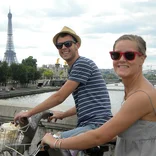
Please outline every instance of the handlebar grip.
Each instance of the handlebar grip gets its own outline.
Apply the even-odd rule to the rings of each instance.
[[[53,113],[51,112],[50,111],[49,116],[53,116]]]
[[[44,144],[44,150],[47,151],[50,147],[48,144]]]

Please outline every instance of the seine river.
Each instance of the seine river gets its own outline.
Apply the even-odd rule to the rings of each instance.
[[[49,93],[45,93],[32,95],[20,97],[10,98],[8,99],[4,99],[0,100],[0,105],[10,105],[19,107],[23,106],[24,107],[30,107],[30,108],[34,107],[38,104],[43,101],[55,92],[47,92]],[[114,114],[120,109],[124,94],[123,87],[122,85],[108,85],[107,87],[109,92],[110,98],[111,99],[112,113]],[[56,110],[63,110],[63,111],[68,109],[74,106],[74,101],[72,95],[70,95],[62,104],[51,109]]]

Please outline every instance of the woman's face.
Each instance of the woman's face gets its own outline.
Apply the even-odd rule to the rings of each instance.
[[[144,61],[143,57],[138,55],[138,54],[136,54],[134,60],[129,60],[127,59],[122,55],[120,59],[116,60],[113,60],[113,66],[115,71],[119,77],[123,78],[127,78],[133,76],[134,76],[142,71],[142,65]],[[138,50],[137,43],[135,41],[125,40],[121,40],[116,43],[114,51],[116,52],[119,51],[117,52],[122,52],[124,53],[128,51],[132,51],[139,52]],[[138,53],[140,54],[142,53]]]

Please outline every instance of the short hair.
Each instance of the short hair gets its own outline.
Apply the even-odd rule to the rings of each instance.
[[[115,42],[113,46],[113,50],[114,50],[116,45],[118,41],[125,40],[135,41],[137,43],[138,51],[142,53],[142,54],[146,56],[146,43],[142,37],[141,36],[129,34],[125,34],[125,35],[120,36]]]

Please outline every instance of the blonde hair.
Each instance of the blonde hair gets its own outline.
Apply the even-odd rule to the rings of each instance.
[[[138,47],[138,51],[142,53],[142,54],[146,56],[146,43],[142,37],[137,35],[128,34],[124,34],[126,35],[123,35],[116,40],[113,46],[113,50],[114,50],[116,45],[118,41],[125,40],[135,41],[136,42]]]

